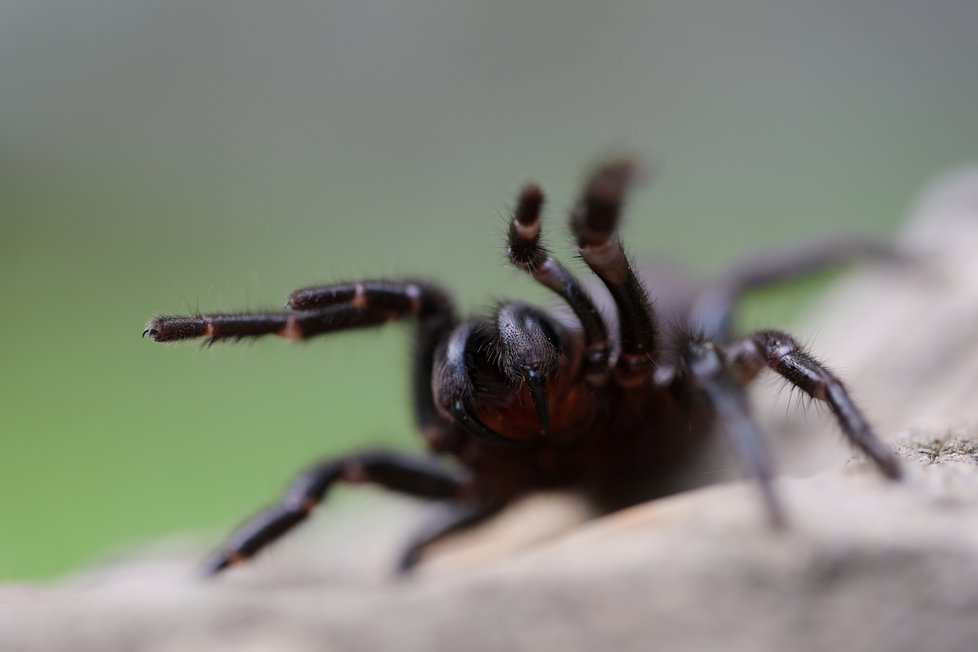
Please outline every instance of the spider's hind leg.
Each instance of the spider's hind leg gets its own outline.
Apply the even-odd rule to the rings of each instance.
[[[863,259],[890,262],[901,262],[905,258],[893,246],[879,241],[865,238],[834,236],[748,257],[738,263],[697,295],[691,310],[691,321],[703,330],[708,337],[720,342],[728,342],[732,336],[734,312],[745,295],[752,291],[800,279],[837,266]]]
[[[747,383],[759,374],[765,367],[771,369],[814,399],[827,403],[846,437],[869,457],[882,473],[892,480],[901,477],[901,469],[898,459],[891,449],[876,436],[868,422],[853,401],[843,383],[821,363],[804,350],[789,334],[777,331],[762,331],[733,341],[725,350],[725,357],[738,376],[741,383]]]
[[[464,480],[456,474],[427,458],[388,451],[368,451],[324,461],[298,476],[291,484],[278,504],[267,508],[249,519],[233,533],[223,548],[206,561],[203,569],[206,574],[217,573],[232,565],[245,561],[304,521],[336,483],[372,483],[388,489],[420,498],[435,499],[458,499],[465,485]]]

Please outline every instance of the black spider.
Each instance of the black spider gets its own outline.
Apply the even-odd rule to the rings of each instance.
[[[271,334],[297,339],[413,317],[417,325],[413,376],[414,410],[418,427],[433,453],[455,456],[462,470],[438,463],[435,459],[381,449],[324,460],[295,479],[280,502],[249,519],[205,566],[214,573],[253,555],[304,520],[336,482],[369,483],[439,502],[437,510],[409,542],[399,563],[403,571],[415,566],[428,544],[490,517],[519,496],[546,488],[576,487],[608,511],[676,491],[678,476],[718,422],[761,489],[772,523],[784,522],[772,485],[769,461],[748,410],[743,387],[768,367],[816,400],[827,402],[845,435],[891,479],[901,476],[896,456],[877,438],[840,381],[785,333],[770,330],[733,338],[730,325],[733,306],[746,291],[796,276],[855,255],[880,253],[880,247],[848,241],[828,241],[767,257],[757,257],[704,290],[668,301],[677,321],[661,324],[647,294],[624,253],[616,231],[627,188],[636,176],[630,162],[614,162],[592,172],[569,222],[582,258],[608,289],[617,313],[618,337],[611,337],[604,319],[583,287],[540,243],[541,190],[530,184],[521,191],[509,233],[509,259],[564,299],[577,318],[569,325],[530,304],[505,302],[488,318],[459,319],[446,292],[433,283],[411,280],[369,280],[301,289],[291,294],[285,312],[156,317],[143,333],[160,342],[200,337],[211,341]]]

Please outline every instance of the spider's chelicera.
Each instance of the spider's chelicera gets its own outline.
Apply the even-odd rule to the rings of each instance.
[[[661,321],[616,235],[620,214],[635,171],[629,162],[612,162],[592,172],[569,219],[583,261],[600,278],[613,300],[618,326],[612,333],[585,288],[540,242],[540,220],[544,197],[538,186],[528,185],[520,193],[510,227],[508,252],[511,262],[561,297],[574,314],[573,324],[519,301],[502,303],[490,317],[459,319],[448,294],[436,284],[415,280],[368,280],[300,289],[289,296],[286,312],[156,317],[143,333],[160,342],[196,338],[211,341],[273,334],[294,340],[413,317],[417,327],[413,369],[413,405],[417,426],[433,453],[455,457],[458,464],[443,464],[434,457],[374,449],[325,460],[297,477],[277,504],[250,518],[205,565],[214,573],[248,558],[302,522],[335,483],[369,483],[437,502],[430,516],[407,544],[398,567],[408,571],[432,542],[487,519],[516,498],[537,490],[575,487],[608,512],[677,490],[677,476],[715,428],[725,432],[750,475],[757,481],[772,523],[781,524],[784,518],[772,486],[770,463],[747,405],[744,388],[767,367],[830,408],[846,437],[890,479],[901,475],[897,458],[876,436],[840,381],[786,333],[769,330],[735,338],[730,319],[738,299],[748,290],[794,277],[853,256],[882,252],[878,246],[846,240],[826,241],[784,253],[752,258],[718,281],[670,302],[671,322]]]

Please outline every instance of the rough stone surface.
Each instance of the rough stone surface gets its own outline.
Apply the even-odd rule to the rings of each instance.
[[[416,508],[408,503],[379,502],[368,518],[324,519],[256,564],[215,582],[198,582],[191,575],[196,545],[158,550],[48,586],[0,587],[0,651],[191,651],[200,650],[303,652],[315,650],[745,650],[902,650],[969,651],[978,649],[978,335],[978,170],[950,177],[925,196],[904,234],[906,248],[927,260],[921,272],[862,269],[829,294],[808,319],[819,355],[832,361],[905,460],[909,476],[900,484],[886,483],[857,460],[833,457],[845,450],[824,419],[811,418],[779,442],[799,452],[785,467],[806,473],[777,483],[791,517],[791,529],[778,534],[765,527],[753,488],[734,482],[647,504],[579,526],[584,508],[567,496],[545,496],[523,503],[481,532],[445,547],[414,580],[397,582],[387,576],[388,563]]]

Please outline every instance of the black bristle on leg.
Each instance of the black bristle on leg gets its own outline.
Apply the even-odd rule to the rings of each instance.
[[[866,454],[885,476],[891,479],[899,479],[902,474],[901,466],[894,452],[876,436],[868,422],[853,401],[842,382],[822,364],[805,351],[789,334],[778,331],[764,331],[736,340],[727,348],[728,356],[741,371],[743,383],[748,381],[766,366],[806,393],[812,398],[827,403],[833,412],[840,427],[850,442]]]

